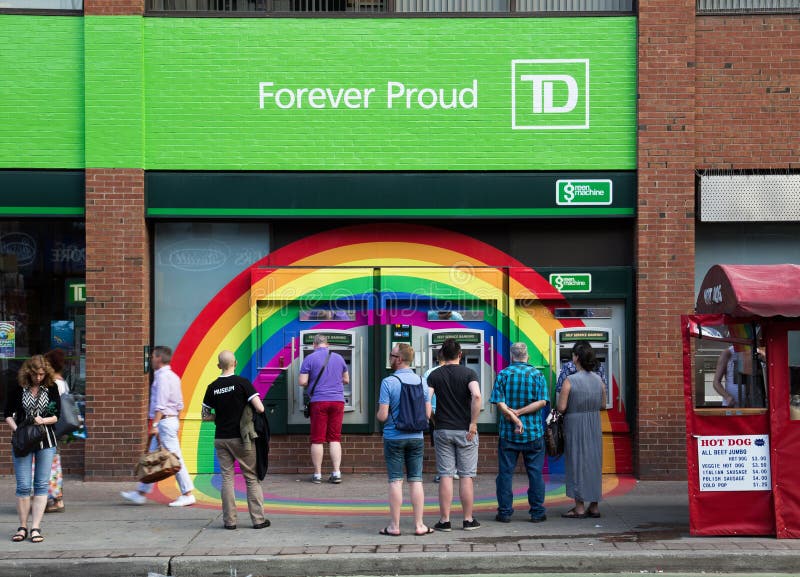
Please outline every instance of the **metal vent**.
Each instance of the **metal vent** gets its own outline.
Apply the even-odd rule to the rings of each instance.
[[[717,12],[728,13],[741,13],[794,12],[800,10],[800,0],[697,0],[696,5],[697,11],[701,13],[713,13]]]
[[[727,222],[748,221],[752,222],[791,221],[800,221],[800,174],[785,175],[725,175],[701,177],[700,190],[700,221],[705,222]]]

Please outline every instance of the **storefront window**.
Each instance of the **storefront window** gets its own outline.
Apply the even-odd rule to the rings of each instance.
[[[790,420],[800,421],[800,331],[788,331],[788,350],[789,368],[790,390]]]
[[[85,304],[86,298],[85,275],[85,227],[83,221],[53,220],[49,221],[0,221],[0,379],[3,393],[8,385],[16,382],[16,373],[24,360],[35,354],[44,353],[53,348],[62,348],[68,357],[64,375],[72,391],[80,395],[85,391]]]
[[[154,280],[155,344],[176,347],[191,324],[206,305],[222,288],[251,265],[269,253],[269,227],[263,224],[237,223],[205,223],[158,223],[155,228],[155,276]]]
[[[748,409],[754,408],[761,409],[767,407],[766,351],[762,344],[760,325],[751,324],[732,324],[709,327],[703,326],[700,338],[694,339],[695,407],[702,408]],[[755,354],[753,348],[753,341],[757,342]]]
[[[83,10],[83,0],[0,0],[0,8],[38,9],[57,10]]]

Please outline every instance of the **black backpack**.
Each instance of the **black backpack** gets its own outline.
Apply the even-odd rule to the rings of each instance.
[[[421,379],[419,384],[406,383],[394,375],[390,375],[401,382],[401,387],[399,401],[399,409],[397,419],[393,418],[396,430],[408,433],[425,432],[428,428],[428,418],[426,414],[426,404],[424,387]]]

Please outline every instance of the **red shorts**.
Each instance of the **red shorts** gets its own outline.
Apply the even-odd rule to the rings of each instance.
[[[310,403],[310,442],[313,444],[321,444],[325,442],[340,442],[343,417],[344,413],[344,402],[340,401],[321,401]]]

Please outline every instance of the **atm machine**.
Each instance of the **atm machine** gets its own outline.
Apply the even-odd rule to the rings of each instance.
[[[612,330],[607,328],[594,328],[578,327],[576,328],[565,328],[556,330],[557,357],[557,374],[560,374],[562,365],[572,360],[572,348],[576,342],[584,340],[589,342],[593,349],[597,358],[598,364],[602,365],[606,376],[606,409],[612,409],[614,401],[612,393],[613,363],[613,347]]]
[[[359,327],[349,330],[330,329],[318,330],[303,330],[299,332],[298,355],[293,365],[291,391],[292,397],[289,401],[290,411],[287,422],[297,424],[307,424],[308,420],[303,415],[303,404],[305,388],[297,384],[300,368],[306,356],[314,352],[313,341],[316,334],[323,334],[327,337],[329,349],[339,354],[344,358],[350,377],[350,382],[344,385],[345,410],[344,423],[348,424],[361,423],[365,421],[364,388],[366,374],[364,348],[367,327]]]

